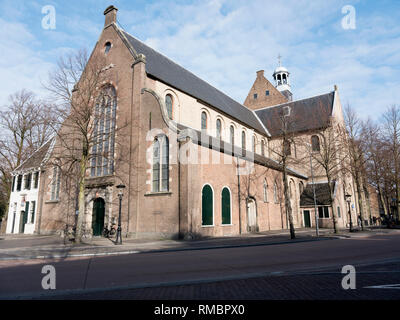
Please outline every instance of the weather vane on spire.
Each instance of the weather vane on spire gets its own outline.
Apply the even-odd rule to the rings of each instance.
[[[280,67],[281,65],[281,59],[282,57],[279,52],[278,57],[278,61]]]

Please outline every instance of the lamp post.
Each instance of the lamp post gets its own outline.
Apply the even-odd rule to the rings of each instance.
[[[123,194],[123,190],[125,187],[125,185],[121,184],[119,185],[117,185],[119,201],[119,211],[118,222],[118,226],[117,231],[115,244],[122,244],[121,224],[121,207]]]
[[[351,213],[350,204],[351,200],[351,196],[350,194],[346,194],[345,197],[346,201],[348,204],[348,210],[350,221],[350,232],[353,232],[353,227]]]
[[[312,145],[308,143],[307,144],[310,148],[310,166],[312,179],[313,191],[313,195],[314,205],[315,215],[316,233],[317,238],[319,235],[319,219],[317,210],[316,197],[314,179],[313,169],[312,160]]]

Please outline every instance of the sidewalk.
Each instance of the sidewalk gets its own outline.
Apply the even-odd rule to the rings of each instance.
[[[62,237],[54,236],[32,235],[6,235],[0,236],[0,261],[13,260],[44,259],[56,259],[72,257],[82,257],[114,255],[155,252],[162,252],[188,250],[202,250],[207,249],[230,248],[241,246],[252,246],[286,244],[308,241],[318,241],[342,238],[355,238],[368,237],[377,234],[383,234],[393,232],[400,232],[400,230],[372,228],[365,231],[361,231],[350,233],[346,230],[341,230],[339,234],[334,234],[332,229],[321,229],[319,237],[317,239],[314,229],[296,229],[296,239],[291,241],[288,230],[283,230],[263,232],[232,237],[223,237],[189,241],[179,240],[151,240],[123,238],[123,245],[117,245],[110,239],[100,237],[96,237],[78,245],[72,243],[65,245]]]

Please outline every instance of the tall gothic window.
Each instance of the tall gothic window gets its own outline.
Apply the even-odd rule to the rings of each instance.
[[[171,95],[169,94],[167,95],[166,96],[165,101],[168,114],[169,119],[172,119],[173,117],[173,100]]]
[[[53,173],[51,185],[51,200],[58,200],[59,198],[60,184],[61,174],[60,169],[56,164],[53,168]]]
[[[242,131],[242,146],[243,152],[246,148],[246,136],[244,131]]]
[[[264,156],[265,156],[265,141],[263,140],[261,140],[261,155]]]
[[[152,192],[169,191],[169,139],[165,136],[159,136],[154,139],[153,145],[153,158],[152,181]]]
[[[207,128],[207,116],[206,112],[202,112],[201,117],[201,128],[202,130],[206,130]]]
[[[274,190],[273,188],[274,196],[274,202],[276,203],[280,202],[278,200],[278,190],[276,180],[274,183]]]
[[[117,102],[115,89],[111,86],[107,86],[102,92],[96,104],[95,111],[93,138],[94,141],[92,150],[91,163],[91,176],[100,176],[113,174],[114,170],[114,146],[116,118],[116,112]]]
[[[220,138],[221,140],[221,120],[219,119],[217,119],[216,124],[216,130],[217,138]]]
[[[234,128],[231,124],[230,129],[230,142],[232,146],[232,151],[234,147]]]
[[[320,151],[320,144],[318,136],[314,135],[311,138],[312,146],[312,150],[313,152],[318,151]]]
[[[257,137],[253,136],[252,141],[252,152],[255,153],[256,151],[256,138]]]
[[[265,204],[267,201],[268,203],[268,185],[266,179],[264,179],[263,190],[263,196]]]

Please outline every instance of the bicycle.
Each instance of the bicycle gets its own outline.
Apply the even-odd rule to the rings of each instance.
[[[115,223],[111,223],[113,224],[111,226],[109,230],[107,227],[104,227],[103,232],[103,236],[107,238],[111,238],[110,237],[115,235],[116,233],[116,227]]]
[[[75,240],[75,235],[76,229],[74,226],[66,224],[66,226],[64,230],[63,229],[64,245],[65,245],[70,242],[74,242]]]

